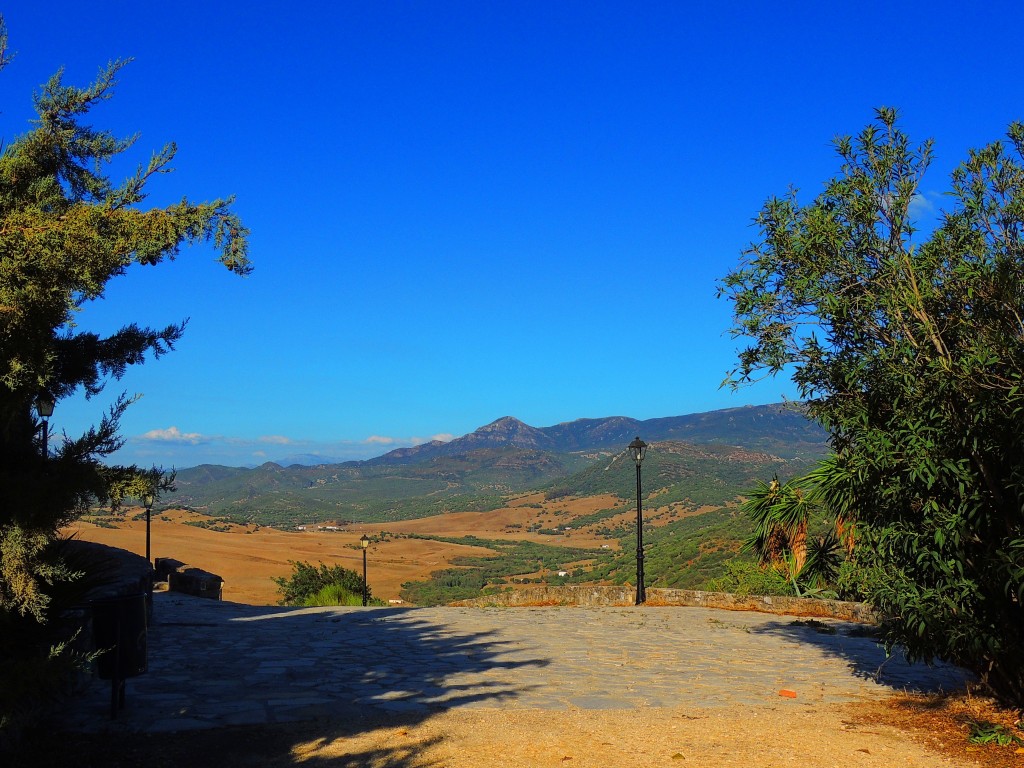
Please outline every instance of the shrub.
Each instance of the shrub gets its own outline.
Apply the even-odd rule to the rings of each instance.
[[[302,561],[289,561],[294,569],[290,577],[273,577],[273,581],[277,584],[282,596],[280,605],[307,605],[306,601],[321,593],[325,588],[336,586],[351,594],[360,595],[360,602],[364,586],[363,578],[355,572],[336,565],[329,567],[320,561],[318,567]],[[368,585],[365,592],[370,595]]]
[[[362,593],[353,593],[340,584],[328,584],[314,594],[309,596],[303,601],[303,605],[307,607],[342,606],[362,606]],[[378,598],[369,598],[368,605],[381,606],[386,604]]]
[[[728,592],[739,595],[762,595],[791,596],[795,594],[792,583],[779,571],[770,567],[761,567],[757,563],[734,559],[725,564],[726,573],[705,583],[702,589],[706,591]]]

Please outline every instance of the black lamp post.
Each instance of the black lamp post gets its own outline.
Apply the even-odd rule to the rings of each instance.
[[[42,437],[43,455],[48,457],[48,419],[52,416],[56,402],[52,396],[45,392],[38,395],[35,402],[35,407],[38,415],[42,421]]]
[[[648,445],[637,436],[629,445],[628,449],[636,465],[637,511],[637,583],[635,605],[645,604],[646,598],[644,567],[644,553],[643,548],[641,490],[641,464],[645,456]]]
[[[151,510],[155,500],[155,494],[151,491],[143,495],[142,499],[146,512],[146,559],[151,568],[147,581],[147,591],[146,595],[147,599],[147,617],[151,618],[152,612],[154,575],[152,570],[151,547]]]
[[[152,563],[151,554],[151,510],[155,500],[154,494],[150,492],[144,495],[142,499],[146,512],[146,558],[148,562]]]
[[[368,603],[367,570],[367,550],[370,543],[370,539],[365,534],[360,537],[360,544],[363,554],[363,585],[362,604],[365,608]]]

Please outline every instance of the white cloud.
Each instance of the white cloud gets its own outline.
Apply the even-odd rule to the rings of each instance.
[[[912,219],[916,220],[923,219],[932,219],[936,217],[940,210],[940,203],[942,199],[942,194],[934,192],[916,193],[912,198],[909,207],[909,213]]]
[[[199,433],[183,433],[177,426],[171,426],[166,429],[156,429],[148,431],[138,438],[144,440],[174,443],[186,445],[199,445],[209,442],[211,439]]]
[[[290,445],[294,442],[292,439],[285,436],[275,435],[270,435],[266,436],[262,436],[258,438],[258,442],[277,445]]]
[[[175,425],[164,429],[156,429],[129,438],[125,447],[118,453],[116,460],[123,463],[149,463],[187,467],[207,463],[231,466],[250,465],[268,460],[307,464],[369,459],[396,448],[420,445],[435,440],[446,442],[455,438],[451,433],[441,433],[428,437],[397,437],[376,434],[362,440],[319,441],[278,435],[266,435],[258,437],[236,437],[221,435],[209,435],[197,432],[184,432]]]

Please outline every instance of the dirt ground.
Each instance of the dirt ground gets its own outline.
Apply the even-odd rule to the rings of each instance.
[[[1015,715],[992,709],[986,702],[962,696],[949,698],[896,696],[889,701],[830,706],[816,709],[763,708],[740,711],[723,709],[547,710],[455,710],[421,720],[318,722],[151,735],[64,735],[58,740],[43,736],[15,756],[15,764],[29,768],[83,767],[215,768],[300,766],[342,768],[525,768],[552,766],[584,768],[646,768],[650,766],[678,766],[773,768],[780,766],[890,768],[950,768],[957,765],[1005,768],[1024,766],[1024,751],[1015,747],[975,746],[968,743],[966,720],[980,717],[1005,721]]]

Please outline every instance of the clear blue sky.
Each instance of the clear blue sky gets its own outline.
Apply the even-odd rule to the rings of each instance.
[[[648,418],[775,401],[795,395],[791,383],[776,379],[737,393],[718,388],[739,346],[727,336],[731,307],[715,297],[715,281],[731,269],[756,232],[750,223],[764,200],[794,184],[808,201],[838,166],[829,140],[864,127],[879,104],[899,107],[911,136],[936,139],[936,161],[925,185],[924,212],[947,187],[948,173],[969,148],[1002,137],[1010,120],[1024,118],[1020,52],[1024,2],[896,2],[444,2],[109,2],[97,5],[61,0],[3,8],[16,58],[0,76],[0,135],[7,141],[26,129],[32,91],[62,65],[68,82],[85,86],[111,58],[133,57],[112,100],[96,111],[93,124],[139,136],[131,166],[172,140],[180,146],[174,174],[153,180],[149,204],[237,195],[236,209],[252,230],[253,276],[240,280],[219,267],[208,248],[187,249],[176,262],[132,270],[81,316],[81,326],[107,332],[130,320],[157,326],[191,318],[177,352],[132,370],[97,399],[59,402],[51,424],[74,434],[95,422],[108,400],[122,391],[143,394],[121,423],[128,442],[116,460],[183,467],[208,462],[242,465],[303,453],[360,459],[437,435],[461,435],[506,414],[540,427],[577,418],[619,415]]]

